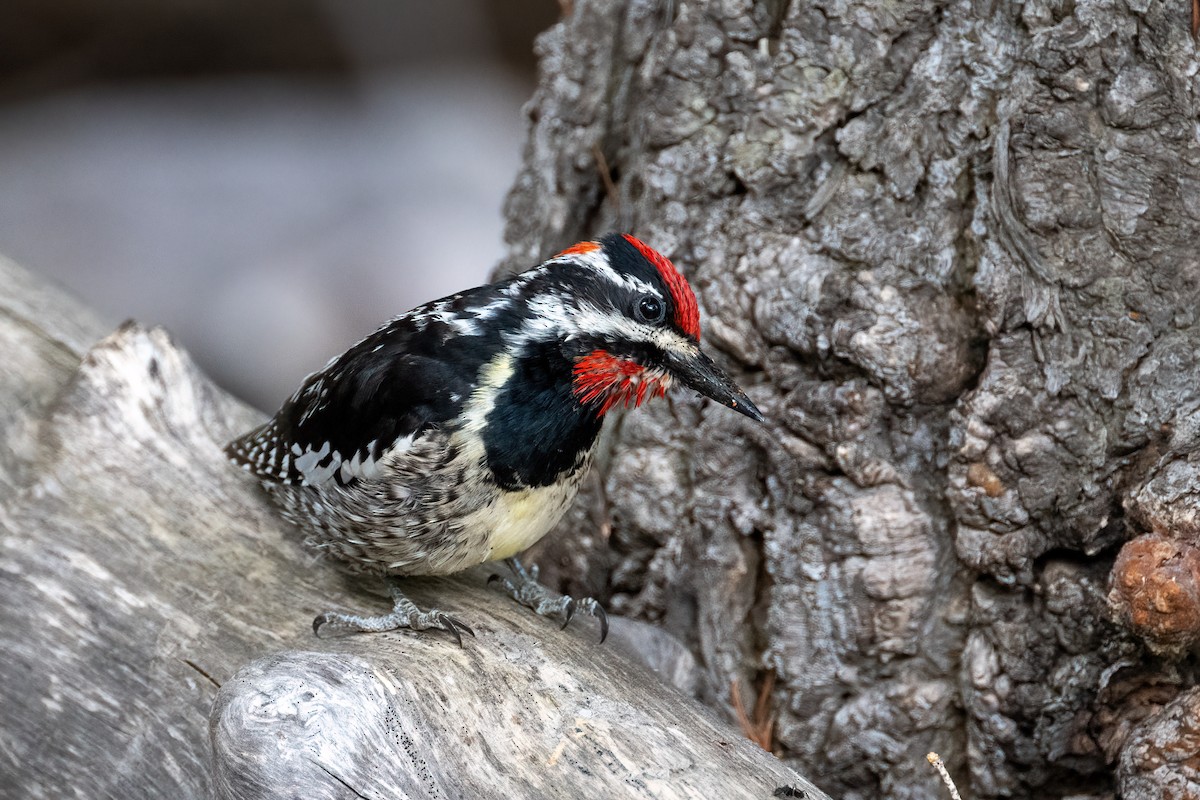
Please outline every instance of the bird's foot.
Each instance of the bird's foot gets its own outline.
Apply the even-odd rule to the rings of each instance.
[[[333,612],[325,612],[315,618],[313,624],[314,634],[320,638],[322,629],[334,628],[348,632],[380,632],[404,628],[418,631],[432,629],[444,630],[454,635],[460,647],[462,646],[462,633],[476,636],[469,626],[437,609],[422,611],[397,588],[392,586],[390,592],[393,602],[392,613],[378,616],[364,616]]]
[[[527,570],[516,557],[504,560],[514,574],[512,579],[496,574],[489,576],[488,584],[498,583],[503,590],[517,602],[531,609],[538,615],[562,620],[562,628],[566,627],[576,612],[581,612],[597,618],[600,626],[600,643],[604,642],[608,633],[608,619],[604,608],[592,597],[577,600],[568,595],[560,595],[538,582],[538,567],[532,564]]]

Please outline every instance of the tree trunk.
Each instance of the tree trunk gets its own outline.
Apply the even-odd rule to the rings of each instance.
[[[252,482],[224,460],[221,445],[262,418],[212,385],[164,332],[127,324],[92,347],[103,331],[89,312],[0,259],[0,342],[7,362],[0,374],[0,771],[0,796],[18,798],[425,798],[684,798],[713,796],[759,800],[786,786],[828,799],[800,776],[609,644],[597,645],[595,627],[580,619],[565,633],[485,586],[486,570],[446,580],[405,581],[414,601],[454,612],[479,634],[460,648],[447,634],[410,632],[316,639],[310,623],[321,610],[385,611],[381,582],[344,577],[334,565],[314,560]],[[643,655],[663,647],[634,624],[615,619],[613,633]]]
[[[970,797],[1200,797],[1195,724],[1196,643],[1200,636],[1200,330],[1196,317],[1200,268],[1200,175],[1192,7],[1186,3],[957,2],[943,3],[576,0],[538,44],[542,69],[525,161],[507,206],[510,267],[527,265],[573,241],[616,227],[640,235],[684,269],[702,301],[705,340],[732,364],[770,424],[763,429],[685,396],[630,415],[615,429],[589,497],[540,548],[540,559],[566,589],[609,596],[611,608],[659,623],[688,643],[700,660],[706,700],[726,708],[767,688],[778,753],[845,798],[930,798],[942,791],[922,755],[941,752]]]

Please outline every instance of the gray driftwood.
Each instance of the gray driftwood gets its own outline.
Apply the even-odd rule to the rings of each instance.
[[[452,611],[473,626],[479,637],[460,649],[447,635],[402,633],[317,640],[309,627],[315,613],[329,608],[386,609],[381,585],[345,577],[304,550],[250,481],[224,463],[219,446],[260,417],[213,386],[165,332],[127,324],[108,336],[87,311],[10,264],[0,262],[0,341],[6,360],[0,375],[0,753],[0,795],[16,798],[239,798],[766,798],[784,784],[803,788],[811,798],[827,797],[731,727],[610,646],[597,646],[595,625],[585,618],[565,632],[484,588],[485,571],[450,580],[407,582],[415,600]]]
[[[944,792],[923,754],[939,751],[969,798],[1200,797],[1200,745],[1180,715],[1194,706],[1200,619],[1200,183],[1198,57],[1189,2],[709,0],[577,0],[538,44],[542,67],[524,165],[507,205],[510,267],[615,226],[646,238],[686,271],[700,295],[705,334],[768,417],[768,427],[735,429],[722,411],[684,397],[625,418],[592,494],[563,526],[589,539],[546,538],[539,560],[574,590],[607,592],[613,608],[659,622],[694,648],[708,701],[727,708],[769,686],[779,753],[847,798],[926,800]]]

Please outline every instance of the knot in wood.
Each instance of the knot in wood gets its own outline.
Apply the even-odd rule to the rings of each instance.
[[[1159,655],[1181,655],[1186,648],[1200,640],[1200,550],[1186,543],[1173,540],[1160,534],[1148,534],[1125,543],[1112,569],[1108,602],[1118,620],[1145,641],[1149,648]]]

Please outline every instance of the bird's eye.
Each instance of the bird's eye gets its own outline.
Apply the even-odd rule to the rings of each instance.
[[[654,324],[660,323],[664,319],[665,313],[665,309],[663,304],[660,299],[652,295],[643,295],[638,302],[637,309],[637,315],[640,320],[647,323]]]

